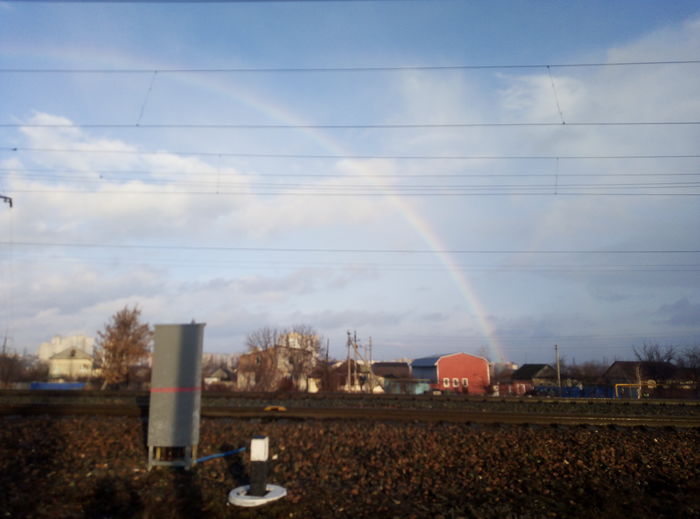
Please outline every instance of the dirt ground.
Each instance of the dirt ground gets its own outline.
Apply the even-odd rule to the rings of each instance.
[[[188,471],[158,468],[148,472],[144,422],[138,418],[56,417],[0,417],[0,511],[2,517],[33,518],[192,518],[196,517],[229,518],[351,518],[544,518],[700,518],[700,430],[504,426],[330,421],[256,421],[203,419],[198,454],[202,456],[246,446],[254,435],[269,435],[273,460],[269,482],[286,487],[289,496],[262,508],[248,509],[227,505],[227,495],[233,488],[247,483],[248,465],[247,453],[207,461]]]

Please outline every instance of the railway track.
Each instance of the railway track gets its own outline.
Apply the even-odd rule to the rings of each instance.
[[[681,416],[677,414],[657,415],[604,414],[598,415],[571,413],[558,413],[480,411],[457,409],[419,409],[399,408],[319,407],[276,408],[271,410],[259,407],[202,406],[201,416],[207,418],[258,419],[271,420],[354,420],[416,422],[440,422],[481,424],[593,426],[700,428],[700,415]],[[108,405],[60,403],[18,404],[0,404],[0,416],[52,415],[57,416],[83,415],[102,416],[148,416],[148,405],[135,403]]]

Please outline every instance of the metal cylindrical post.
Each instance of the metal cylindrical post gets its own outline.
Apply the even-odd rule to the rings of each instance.
[[[268,459],[269,455],[269,437],[258,436],[251,440],[251,460],[250,487],[248,491],[249,495],[261,497],[267,494]]]
[[[287,495],[286,489],[280,486],[267,483],[269,451],[269,437],[259,436],[251,439],[250,450],[251,465],[250,474],[250,485],[246,485],[236,488],[229,493],[228,502],[237,506],[248,507],[254,507],[275,501],[282,498]]]
[[[250,486],[248,491],[248,495],[260,497],[267,495],[267,486],[268,466],[267,462],[257,461],[251,462],[250,482]]]

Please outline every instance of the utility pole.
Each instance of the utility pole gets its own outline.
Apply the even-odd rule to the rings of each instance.
[[[370,335],[368,347],[369,351],[369,362],[368,366],[369,372],[368,371],[369,383],[369,393],[373,393],[375,383],[372,362],[372,339]]]
[[[348,329],[347,336],[348,334],[347,347],[347,358],[346,362],[347,366],[346,391],[349,392],[350,390],[351,368],[350,365],[350,355],[351,339],[351,335]]]
[[[560,398],[562,395],[561,374],[560,371],[560,360],[558,344],[557,346],[556,343],[554,347],[555,349],[556,366],[557,376],[558,394]]]
[[[8,204],[10,209],[12,209],[13,205],[13,199],[10,197],[4,195],[0,195],[0,200],[3,201]],[[2,350],[2,354],[3,358],[6,354],[7,348],[7,330],[6,330],[3,341]]]
[[[359,387],[358,370],[358,356],[359,356],[357,344],[357,338],[356,331],[354,331],[353,339],[352,343],[354,354],[353,371],[354,377],[353,382],[354,380],[354,387]]]

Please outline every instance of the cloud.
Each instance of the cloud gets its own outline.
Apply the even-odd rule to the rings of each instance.
[[[420,318],[424,321],[429,322],[440,322],[448,320],[450,316],[444,313],[440,312],[434,312],[430,313],[423,314]]]
[[[32,222],[20,231],[46,235],[60,233],[66,240],[110,237],[111,241],[162,238],[179,235],[196,235],[215,239],[234,233],[239,237],[256,239],[279,236],[302,230],[364,225],[381,217],[384,208],[365,199],[317,195],[342,192],[347,182],[342,177],[307,181],[301,187],[289,182],[241,174],[237,169],[208,163],[201,158],[161,153],[143,153],[138,147],[121,140],[96,137],[71,123],[69,118],[38,112],[27,121],[32,125],[68,125],[58,128],[28,126],[21,129],[28,148],[43,150],[93,150],[98,153],[33,152],[26,163],[14,162],[7,186],[24,200],[17,208],[31,207],[31,218],[20,215],[19,222]],[[52,173],[37,174],[36,167]]]
[[[700,326],[700,304],[692,304],[688,298],[684,297],[670,304],[665,304],[660,306],[657,311],[657,315],[663,318],[664,322],[673,326],[688,327],[696,327]]]
[[[0,230],[11,229],[12,252],[0,251],[0,270],[8,265],[2,296],[13,302],[6,312],[21,344],[36,345],[56,333],[94,333],[120,306],[139,304],[150,323],[205,321],[208,350],[241,350],[246,334],[261,326],[286,326],[305,321],[342,346],[347,328],[376,338],[377,351],[390,356],[418,356],[441,351],[475,351],[488,342],[472,307],[433,254],[409,258],[395,255],[301,254],[290,249],[553,250],[624,250],[697,249],[700,244],[700,208],[695,197],[637,196],[569,196],[572,185],[588,185],[589,192],[654,192],[640,184],[680,182],[679,177],[629,176],[696,172],[697,160],[435,160],[375,159],[299,160],[217,156],[212,150],[282,150],[291,154],[596,156],[695,152],[700,135],[697,127],[573,127],[571,122],[697,120],[700,115],[700,78],[693,67],[668,66],[658,67],[609,67],[518,71],[452,71],[381,74],[355,99],[345,83],[343,107],[328,106],[292,81],[278,99],[302,98],[330,120],[336,115],[379,123],[560,122],[557,101],[568,126],[446,128],[345,131],[321,138],[311,132],[171,132],[161,141],[145,128],[122,130],[80,128],[71,121],[111,118],[110,112],[85,112],[99,100],[76,104],[75,112],[35,113],[10,140],[21,150],[3,162],[2,188],[16,199],[13,211],[0,211]],[[697,275],[676,266],[692,262],[682,255],[531,254],[454,255],[453,261],[463,266],[485,315],[513,357],[529,350],[551,360],[553,343],[562,339],[592,356],[644,333],[656,337],[676,328],[698,326],[699,307],[684,295],[697,284]],[[635,61],[696,58],[700,50],[700,17],[679,26],[670,26],[604,52],[596,61]],[[175,120],[183,114],[172,108],[183,91],[191,102],[183,113],[204,122],[241,114],[231,106],[213,113],[227,95],[212,103],[196,81],[182,86],[174,77],[166,86],[159,78],[147,111],[148,120]],[[471,188],[470,196],[412,197],[417,191]],[[37,248],[17,244],[21,242],[81,243],[89,246]],[[406,197],[376,197],[377,190],[405,188]],[[101,153],[50,153],[39,149],[93,149]],[[145,150],[205,150],[212,155],[189,155]],[[273,113],[250,110],[244,115],[274,120]],[[275,86],[259,79],[271,96]],[[41,124],[62,124],[65,128],[39,128]],[[77,91],[91,93],[87,80]],[[137,247],[102,248],[104,243]],[[371,107],[356,102],[371,96]],[[108,98],[108,89],[93,94]]]
[[[367,329],[379,326],[394,325],[400,324],[406,316],[402,313],[383,311],[376,312],[372,311],[352,310],[341,311],[337,310],[335,311],[312,312],[306,313],[296,313],[292,314],[293,322],[308,322],[312,323],[320,329],[356,329],[358,330]]]

